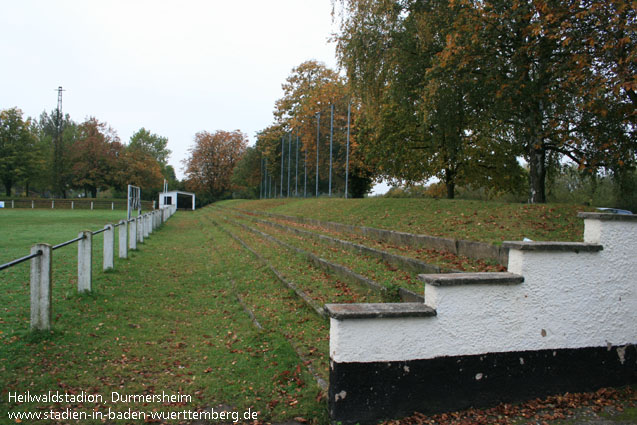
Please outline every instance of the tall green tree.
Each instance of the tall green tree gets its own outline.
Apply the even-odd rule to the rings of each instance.
[[[171,152],[167,147],[168,139],[164,137],[151,132],[142,127],[135,133],[131,137],[128,146],[129,149],[138,149],[152,156],[157,162],[163,166],[167,164],[168,157],[170,156]]]
[[[174,168],[167,163],[169,157],[172,152],[167,148],[168,138],[152,133],[143,127],[130,137],[130,141],[127,147],[127,151],[138,151],[154,159],[160,167],[161,174],[171,188],[177,187],[178,183],[175,174]],[[156,192],[160,191],[162,186],[162,181],[152,189],[152,196],[154,199]]]
[[[386,0],[358,1],[345,1],[345,15],[338,42],[339,60],[346,70],[354,90],[361,100],[361,118],[359,122],[366,137],[362,140],[362,147],[368,161],[375,161],[381,176],[395,183],[405,182],[411,184],[435,177],[445,182],[448,198],[454,198],[457,184],[486,185],[502,189],[511,189],[513,179],[508,178],[507,172],[520,177],[521,170],[515,159],[515,148],[508,144],[504,145],[484,135],[490,121],[480,116],[488,86],[474,84],[475,77],[464,67],[440,67],[445,49],[457,37],[471,37],[471,33],[455,34],[455,27],[466,19],[464,10],[458,3],[446,0],[418,1],[390,1]]]
[[[254,147],[248,147],[242,157],[237,163],[233,170],[231,181],[232,185],[233,197],[248,199],[258,198],[261,182],[261,156],[259,151]]]
[[[5,188],[5,192],[6,196],[11,196],[11,190],[16,183],[29,178],[29,174],[34,171],[38,164],[39,153],[37,149],[36,138],[31,129],[31,119],[23,119],[23,112],[17,108],[11,108],[0,111],[0,178]]]

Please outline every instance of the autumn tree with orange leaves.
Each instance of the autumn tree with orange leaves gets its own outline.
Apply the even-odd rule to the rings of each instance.
[[[219,130],[214,133],[210,133],[206,131],[198,132],[195,136],[195,144],[189,151],[191,156],[183,161],[185,168],[185,175],[186,187],[204,197],[204,201],[214,200],[226,196],[231,188],[231,178],[233,170],[237,163],[242,157],[247,147],[247,136],[239,130],[230,132]]]
[[[90,193],[91,197],[96,198],[98,189],[105,189],[112,185],[117,184],[118,166],[117,162],[123,148],[115,131],[104,123],[100,122],[92,116],[79,126],[77,140],[73,145],[72,154],[73,186],[84,189],[87,195]]]
[[[274,114],[275,123],[260,132],[258,136],[257,147],[267,161],[269,175],[274,177],[280,190],[282,138],[284,147],[284,196],[287,196],[287,167],[292,166],[292,178],[296,177],[296,150],[297,136],[299,143],[299,178],[305,183],[305,159],[307,155],[308,194],[314,194],[316,185],[317,151],[317,134],[318,136],[318,158],[319,192],[325,195],[329,190],[330,144],[330,127],[333,127],[332,135],[332,193],[344,193],[345,179],[348,105],[351,100],[345,79],[321,63],[312,60],[305,62],[294,68],[283,85],[283,97],[276,101]],[[362,197],[371,187],[371,163],[365,162],[359,152],[356,131],[350,131],[349,192],[353,197]],[[356,104],[352,104],[351,112],[351,129],[355,129],[355,122],[357,115]],[[294,195],[295,185],[292,184],[290,197]],[[292,149],[288,149],[291,141]]]

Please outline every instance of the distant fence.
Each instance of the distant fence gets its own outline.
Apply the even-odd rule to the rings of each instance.
[[[35,330],[48,330],[51,326],[52,273],[52,251],[74,243],[78,242],[78,292],[90,292],[92,288],[92,237],[104,232],[103,248],[103,271],[114,269],[114,252],[115,228],[118,227],[119,246],[118,253],[120,258],[127,258],[128,249],[137,249],[137,242],[141,243],[157,228],[170,218],[176,211],[175,206],[168,206],[159,210],[155,210],[128,220],[122,220],[117,224],[107,223],[103,229],[95,231],[83,231],[79,233],[78,237],[54,246],[44,243],[32,245],[31,254],[0,265],[0,271],[4,270],[26,261],[31,261],[30,276],[30,299],[31,304],[30,327]]]
[[[0,208],[3,204],[4,208],[58,209],[81,209],[92,210],[96,209],[103,210],[127,210],[127,199],[117,200],[87,199],[76,198],[78,199],[57,199],[35,198],[31,199],[25,198],[16,199],[0,198]],[[155,209],[155,201],[142,201],[142,210],[151,210]]]

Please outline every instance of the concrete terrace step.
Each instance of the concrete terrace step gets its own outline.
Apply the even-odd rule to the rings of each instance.
[[[485,284],[499,284],[506,285],[523,283],[524,279],[523,276],[507,272],[484,272],[482,273],[459,273],[437,274],[422,274],[418,276],[420,280],[429,285],[438,286],[453,286],[462,285]]]
[[[506,248],[525,251],[540,251],[563,252],[597,252],[603,250],[603,246],[599,244],[579,242],[552,242],[530,241],[527,242],[523,241],[506,241],[501,245]]]
[[[404,317],[425,317],[436,316],[436,310],[422,303],[367,303],[363,304],[326,304],[325,309],[330,317],[338,320],[349,319],[393,318]]]

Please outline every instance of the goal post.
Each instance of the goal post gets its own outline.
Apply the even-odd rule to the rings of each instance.
[[[137,215],[141,215],[142,208],[141,203],[141,190],[138,186],[128,185],[127,210],[127,218],[129,221],[132,217],[133,210],[137,210]]]

